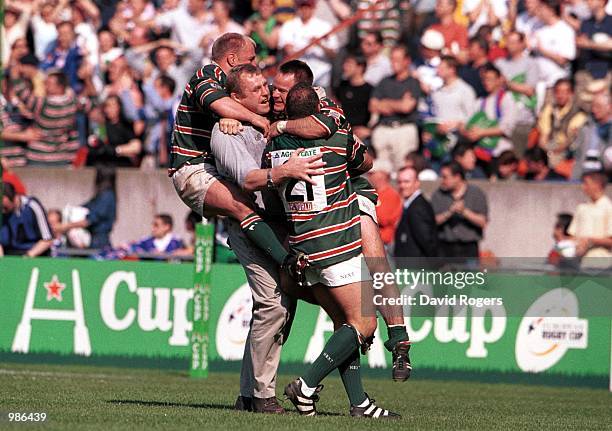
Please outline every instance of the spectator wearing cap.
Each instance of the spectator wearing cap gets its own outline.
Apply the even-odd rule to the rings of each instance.
[[[605,93],[594,96],[591,107],[591,115],[585,126],[581,128],[576,139],[576,151],[574,168],[572,174],[572,179],[579,180],[584,172],[604,169],[610,174],[612,170],[607,162],[608,155],[612,148],[612,111],[609,94]]]
[[[417,66],[415,70],[414,75],[419,81],[421,88],[425,94],[429,94],[440,89],[444,84],[443,80],[438,74],[438,68],[440,64],[442,52],[445,43],[444,36],[438,30],[429,29],[425,31],[420,40],[420,44],[421,62]],[[427,116],[428,111],[428,107],[420,107],[418,110]]]
[[[576,44],[580,51],[578,59],[578,71],[575,75],[577,94],[581,95],[593,80],[603,79],[607,81],[609,87],[610,77],[610,68],[612,60],[612,16],[608,15],[605,10],[606,0],[591,0],[588,2],[592,16],[588,19],[582,22],[576,40]]]
[[[416,168],[407,166],[398,171],[397,184],[402,200],[402,214],[395,233],[393,257],[402,258],[436,257],[438,253],[437,246],[437,228],[435,216],[432,206],[423,195],[421,191],[421,185]]]
[[[21,255],[29,257],[34,257],[42,255],[48,255],[52,240],[52,235],[44,208],[38,200],[34,197],[18,194],[10,183],[2,183],[3,187],[2,202],[3,219],[0,228],[0,248],[6,255]]]
[[[527,163],[527,172],[525,179],[529,181],[563,181],[567,179],[553,170],[549,165],[549,160],[546,152],[541,148],[536,146],[536,147],[531,148],[525,152],[525,159]]]
[[[588,119],[587,115],[581,110],[574,96],[574,85],[570,79],[564,78],[557,81],[554,86],[552,101],[544,106],[539,115],[537,125],[539,136],[539,146],[547,152],[551,166],[555,168],[562,162],[574,158],[572,153],[576,150],[575,139],[579,131]]]
[[[417,123],[418,118],[417,105],[422,93],[418,81],[411,76],[410,68],[411,60],[406,47],[398,45],[391,50],[391,59],[394,75],[383,80],[374,89],[369,106],[371,113],[379,116],[378,124],[372,132],[372,144],[379,159],[388,161],[395,170],[400,168],[406,155],[410,152],[416,150],[419,145]]]
[[[477,258],[479,254],[479,242],[483,236],[483,232],[488,222],[488,205],[486,196],[482,190],[473,184],[468,184],[465,179],[464,171],[458,163],[453,161],[443,164],[441,170],[441,183],[439,189],[434,192],[431,203],[434,210],[438,232],[438,247],[440,257],[457,258]]]
[[[280,30],[279,47],[286,56],[290,56],[308,47],[308,48],[299,59],[308,63],[314,73],[314,84],[325,88],[330,86],[332,69],[331,60],[339,46],[337,37],[333,35],[313,46],[309,46],[312,40],[327,34],[331,29],[331,25],[326,21],[314,16],[316,5],[316,0],[296,0],[297,13],[296,17],[284,23]]]
[[[448,53],[454,55],[462,62],[467,61],[468,33],[466,27],[456,22],[454,18],[454,12],[457,6],[457,0],[437,0],[435,8],[435,14],[439,22],[430,26],[429,29],[440,32],[443,35],[445,48]]]
[[[532,48],[532,52],[537,56],[536,60],[537,62],[540,76],[544,81],[547,88],[551,88],[559,79],[569,77],[570,71],[571,61],[575,59],[576,55],[575,32],[567,23],[560,18],[560,3],[556,0],[546,0],[540,3],[538,10],[538,16],[545,25],[535,32]]]
[[[360,48],[362,53],[366,60],[366,69],[364,74],[364,78],[368,84],[374,87],[379,84],[382,79],[392,75],[393,71],[389,57],[383,53],[383,40],[382,35],[378,32],[366,32],[360,40]]]
[[[485,97],[487,93],[482,82],[482,72],[484,67],[488,62],[488,51],[489,47],[487,42],[483,37],[475,36],[469,40],[468,51],[468,63],[459,69],[459,76],[475,90],[477,97]]]
[[[343,75],[344,79],[337,90],[336,94],[348,120],[352,127],[354,134],[362,140],[370,139],[371,131],[368,125],[370,121],[370,111],[363,108],[368,106],[373,91],[373,87],[365,81],[364,74],[366,67],[366,61],[364,57],[349,54],[343,62]]]
[[[382,241],[386,246],[393,242],[396,227],[401,216],[402,209],[400,196],[397,191],[393,188],[390,181],[393,167],[388,161],[377,158],[368,174],[368,178],[373,187],[375,188],[378,195],[378,200],[376,208],[376,214]]]

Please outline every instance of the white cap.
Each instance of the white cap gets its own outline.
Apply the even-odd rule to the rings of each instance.
[[[438,31],[431,29],[425,31],[420,40],[420,43],[426,48],[433,50],[439,51],[444,48],[445,44],[444,36]]]

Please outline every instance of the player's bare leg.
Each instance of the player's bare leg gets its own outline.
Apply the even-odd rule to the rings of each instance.
[[[346,323],[340,326],[328,341],[320,355],[308,369],[302,377],[290,383],[285,389],[285,393],[301,414],[311,416],[316,414],[315,403],[319,398],[318,394],[323,387],[320,383],[332,370],[338,368],[351,404],[351,416],[366,416],[376,418],[398,418],[398,415],[375,406],[363,389],[360,370],[360,350],[365,352],[371,343],[376,329],[376,316],[372,313],[363,313],[362,304],[373,304],[373,294],[371,286],[362,290],[362,283],[352,283],[343,286],[335,287],[327,287],[320,285],[313,286],[313,293],[319,303],[324,304],[335,304],[345,315]],[[331,308],[328,313],[332,312]]]
[[[403,313],[403,305],[389,305],[389,301],[385,301],[378,308],[387,326],[388,339],[384,344],[387,349],[392,352],[393,356],[392,378],[397,381],[404,381],[409,378],[412,368],[408,354],[410,347],[409,337],[406,330]],[[386,273],[391,271],[383,243],[380,236],[378,226],[371,217],[361,214],[361,228],[363,253],[366,259],[370,273]],[[383,298],[399,298],[400,293],[395,283],[384,283],[383,287],[379,292]]]

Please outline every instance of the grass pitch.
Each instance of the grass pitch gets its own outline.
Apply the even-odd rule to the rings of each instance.
[[[284,402],[291,414],[275,416],[236,412],[232,410],[238,387],[238,375],[231,373],[214,373],[206,380],[193,380],[182,372],[123,369],[102,367],[22,365],[0,363],[0,429],[115,430],[184,430],[281,430],[288,429],[333,431],[377,429],[392,430],[439,429],[502,429],[506,431],[517,429],[612,429],[612,395],[605,390],[527,385],[420,380],[416,377],[403,384],[381,379],[365,379],[365,387],[381,406],[402,413],[401,421],[374,421],[348,417],[348,403],[340,380],[336,377],[327,377],[318,408],[323,414],[316,418],[304,418],[295,413],[289,402]],[[44,424],[8,423],[7,412],[47,412],[48,418]],[[293,376],[279,376],[278,394]]]

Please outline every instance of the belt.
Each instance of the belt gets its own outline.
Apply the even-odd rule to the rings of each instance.
[[[176,172],[186,165],[195,165],[205,163],[211,164],[215,164],[215,160],[211,153],[204,152],[199,156],[197,156],[185,162],[176,168],[168,168],[168,176],[171,177]]]

